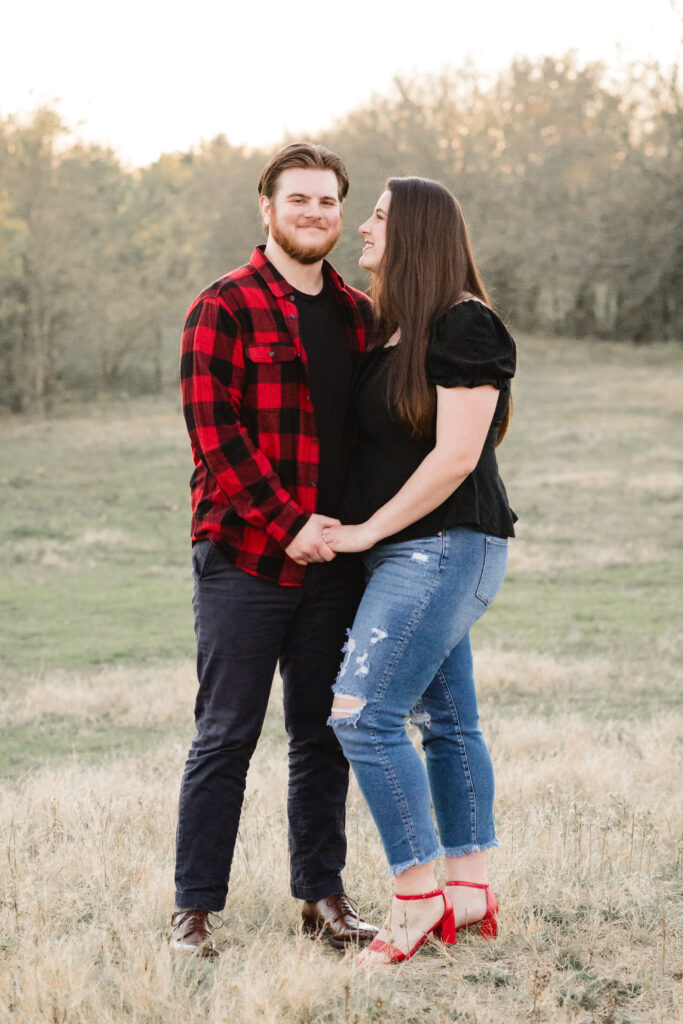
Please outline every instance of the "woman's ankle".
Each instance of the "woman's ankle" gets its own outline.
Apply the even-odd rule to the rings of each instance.
[[[394,877],[393,882],[393,890],[395,895],[407,896],[412,895],[422,895],[436,890],[440,888],[435,875],[435,862],[433,861],[427,864],[414,866]]]
[[[468,882],[481,885],[488,884],[486,857],[486,852],[479,851],[475,853],[460,857],[446,857],[444,861],[445,869],[445,878],[447,882],[454,881]]]

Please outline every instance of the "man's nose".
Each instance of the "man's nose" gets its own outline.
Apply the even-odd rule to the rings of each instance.
[[[305,211],[307,216],[316,219],[322,218],[324,209],[321,203],[316,200],[312,200]]]

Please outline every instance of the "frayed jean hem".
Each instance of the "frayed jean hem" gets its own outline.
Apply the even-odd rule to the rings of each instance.
[[[432,855],[420,857],[415,857],[407,861],[395,865],[391,864],[389,865],[392,876],[396,877],[412,867],[428,864],[440,857],[444,856],[444,850],[440,845]]]
[[[453,858],[468,856],[472,854],[485,851],[499,846],[500,842],[495,836],[491,841],[478,844],[469,844],[457,847],[447,847],[443,848],[442,856]]]

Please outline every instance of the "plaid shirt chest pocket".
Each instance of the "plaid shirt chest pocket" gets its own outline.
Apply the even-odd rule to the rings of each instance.
[[[244,402],[247,409],[252,409],[260,419],[261,411],[267,410],[299,408],[300,400],[300,388],[303,382],[302,366],[295,346],[289,341],[272,341],[264,344],[250,344],[245,347],[245,377]]]
[[[298,359],[298,353],[294,345],[289,342],[276,341],[271,343],[250,344],[245,349],[246,361],[262,366],[289,362]]]
[[[255,405],[261,405],[261,401],[265,396],[260,392],[263,385],[295,385],[301,380],[301,366],[298,352],[291,342],[274,341],[263,344],[250,344],[245,347],[245,362],[247,401],[250,405],[250,396]],[[295,397],[290,394],[288,405]],[[257,394],[248,394],[255,388]],[[286,401],[284,394],[281,398]]]

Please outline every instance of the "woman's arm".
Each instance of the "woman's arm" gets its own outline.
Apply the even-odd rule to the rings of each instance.
[[[437,385],[436,445],[393,498],[380,508],[364,523],[352,526],[333,526],[325,529],[328,546],[337,552],[353,552],[366,550],[386,537],[391,536],[431,512],[445,501],[476,467],[494,415],[499,393],[491,384],[473,388],[461,387],[444,388]]]

